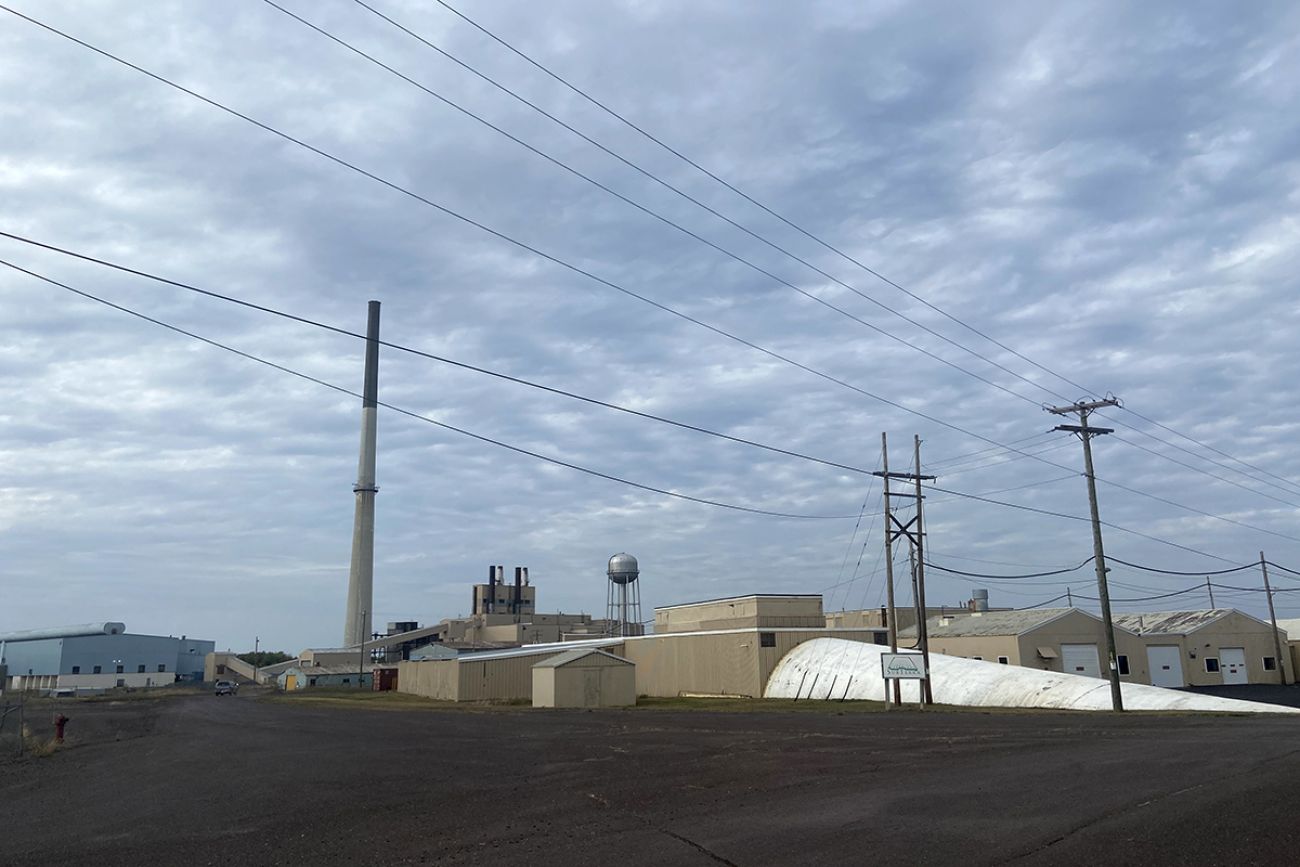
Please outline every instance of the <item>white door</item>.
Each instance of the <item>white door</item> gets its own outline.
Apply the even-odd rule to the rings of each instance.
[[[1147,652],[1151,681],[1153,686],[1178,688],[1185,685],[1181,663],[1181,656],[1180,649],[1176,646],[1148,646]]]
[[[1244,648],[1233,648],[1225,647],[1220,649],[1220,664],[1224,684],[1248,684],[1248,679]]]
[[[1097,644],[1061,644],[1061,655],[1064,673],[1095,677],[1101,677]]]

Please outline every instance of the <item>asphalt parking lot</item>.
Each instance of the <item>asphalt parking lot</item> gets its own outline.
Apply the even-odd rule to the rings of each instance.
[[[5,865],[332,864],[712,865],[829,864],[1294,864],[1300,841],[1292,806],[1300,789],[1300,720],[1276,717],[1177,716],[920,712],[862,713],[720,712],[684,710],[534,711],[530,708],[385,710],[202,695],[154,701],[71,705],[70,746],[45,758],[0,764],[0,861]]]

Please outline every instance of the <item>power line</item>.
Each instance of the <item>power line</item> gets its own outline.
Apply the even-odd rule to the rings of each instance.
[[[1060,395],[990,358],[957,342],[871,296],[724,214],[577,129],[466,62],[428,40],[362,0],[352,1],[492,86],[642,175],[753,238],[882,309],[935,337],[995,367],[1032,386],[1062,399]],[[550,160],[607,192],[686,233],[697,240],[755,269],[769,277],[824,304],[821,300],[649,210],[555,160]],[[459,110],[464,110],[410,78],[343,40],[280,6],[272,0],[263,0],[269,5]],[[1031,399],[971,372],[859,319],[832,305],[825,305],[912,348],[1010,394],[1032,402]]]
[[[946,573],[967,577],[995,580],[1016,580],[1040,577],[1045,577],[1075,572],[1092,562],[1094,558],[1090,557],[1075,566],[1047,571],[1012,575],[977,573],[962,571],[939,565],[928,559],[926,565]]]
[[[930,468],[945,468],[950,465],[956,464],[973,458],[990,457],[993,452],[1004,450],[1003,446],[991,446],[974,451],[927,463]],[[1007,445],[1022,445],[1030,441],[1053,435],[1056,431],[1048,430],[1010,441]]]
[[[1083,392],[1094,392],[1056,371],[1026,356],[962,319],[948,312],[896,282],[750,195],[560,75],[505,39],[443,0],[436,0],[440,5],[473,27],[576,95],[775,219],[834,254],[956,324],[1036,368]],[[1298,488],[1296,483],[1233,456],[1130,409],[1125,408],[1129,413],[1147,422],[1243,465]],[[475,74],[488,79],[458,59],[403,27],[367,5],[373,12]],[[1211,462],[1218,463],[1139,429],[1131,428],[1142,434]],[[1032,383],[1055,396],[1062,397],[1039,383]],[[1220,464],[1230,470],[1252,477],[1235,468]],[[577,131],[555,118],[558,122],[581,136]],[[508,92],[506,88],[493,81],[491,83]],[[1016,377],[1028,382],[1023,376],[1013,372]]]
[[[379,345],[415,356],[611,410],[744,445],[862,475],[870,475],[870,470],[737,436],[631,408],[519,377],[381,339]],[[1,230],[0,236],[98,265],[257,311],[353,338],[366,340],[365,334],[334,326],[313,319],[167,278],[151,273]]]
[[[1211,451],[1256,471],[1286,484],[1294,488],[1300,488],[1300,484],[1250,463],[1235,457],[1227,452],[1202,442],[1167,425],[1161,423],[1127,407],[1121,407],[1127,412],[1153,425],[1185,439],[1207,450]],[[1200,455],[1196,456],[1252,478],[1252,476],[1241,471]],[[1174,443],[1166,443],[1174,447],[1194,455],[1194,453]],[[1290,493],[1300,493],[1300,490],[1294,490]]]
[[[151,71],[0,3],[0,9],[205,103],[411,198],[501,240],[657,309],[825,380],[930,422],[991,444],[1006,446],[980,434],[875,394],[761,345],[638,293],[491,227],[333,154],[316,147]],[[1189,507],[1130,488],[1124,488],[1132,493],[1147,497],[1215,519],[1289,539],[1294,538]],[[1035,455],[1034,460],[1063,469],[1069,468]],[[1020,449],[1007,449],[1024,454]]]
[[[1179,460],[1115,434],[1115,439],[1125,444],[1166,460],[1193,471],[1257,495],[1294,508],[1300,508],[1300,504],[1289,500],[1285,500],[1264,492]]]
[[[548,463],[645,491],[710,506],[771,517],[807,520],[852,520],[856,515],[813,515],[781,512],[739,505],[685,494],[633,481],[520,447],[440,421],[413,411],[380,401],[378,405],[411,418],[422,421],[467,437]],[[187,330],[71,286],[1,259],[0,264],[90,300],[185,336],[349,396],[361,399],[361,394]]]
[[[1068,594],[1062,594],[1060,595],[1034,605],[1026,606],[1014,610],[1032,610],[1038,608],[1044,607],[1060,600],[1065,599],[1070,595]]]
[[[930,489],[943,493],[987,503],[1075,521],[1089,522],[1091,518],[1042,509],[1025,505],[990,499],[984,496],[955,491],[951,489],[939,488],[932,485]],[[1206,557],[1230,563],[1229,559],[1125,527],[1103,520],[1101,525],[1123,532]]]
[[[1228,569],[1216,570],[1180,571],[1156,568],[1128,562],[1108,555],[1109,561],[1142,571],[1162,574],[1184,576],[1207,576],[1233,573],[1258,567],[1258,563],[1252,563]]]
[[[668,314],[822,379],[937,425],[996,446],[1007,447],[983,435],[908,407],[829,374],[643,295],[491,227],[333,154],[288,134],[151,71],[0,3],[0,9],[137,72],[332,162],[527,252]]]
[[[1094,477],[1099,481],[1114,487],[1170,505],[1201,516],[1228,523],[1248,529],[1296,542],[1300,542],[1300,537],[1287,534],[1243,522],[1179,503],[1157,495],[1136,490],[1120,483],[1098,477]]]

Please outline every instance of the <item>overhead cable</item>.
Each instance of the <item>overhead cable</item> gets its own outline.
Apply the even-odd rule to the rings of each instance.
[[[422,350],[381,339],[379,345],[415,356],[611,410],[740,444],[858,474],[870,476],[871,470],[744,438],[606,401]],[[328,324],[309,318],[168,278],[9,232],[0,229],[0,236],[54,252],[250,309],[360,340],[368,339],[365,334]]]
[[[994,445],[1006,446],[976,432],[881,396],[692,316],[611,281],[467,216],[333,154],[297,138],[70,34],[17,11],[1,3],[0,9],[211,106],[374,181],[464,223],[592,281],[772,358],[795,367],[815,376],[932,423]],[[1123,488],[1132,493],[1159,501],[1218,520],[1288,539],[1296,538],[1209,513],[1131,488]],[[1034,460],[1063,469],[1070,468],[1035,455]],[[1009,451],[1025,454],[1021,449],[1008,448]],[[1097,477],[1101,481],[1122,487],[1116,483]]]
[[[820,246],[961,327],[1038,369],[1082,392],[1096,393],[1066,376],[1027,356],[908,289],[749,194],[628,118],[444,0],[436,0],[448,11],[590,104],[767,214]],[[1126,407],[1125,411],[1149,423],[1230,459],[1295,487],[1300,487],[1296,483],[1240,459]],[[360,0],[353,0],[473,73],[508,93],[513,92],[394,21]],[[1218,463],[1139,429],[1131,429],[1202,459]],[[1219,464],[1233,471],[1255,478],[1235,468]],[[1034,382],[1037,387],[1054,394],[1051,389]],[[578,134],[583,135],[557,119],[551,118]],[[1016,377],[1028,381],[1013,372]]]
[[[378,405],[403,415],[479,441],[551,464],[648,492],[705,505],[769,517],[805,520],[851,520],[858,516],[853,514],[841,515],[815,515],[783,512],[746,506],[694,496],[637,482],[507,443],[379,400]],[[269,367],[349,396],[362,400],[362,395],[351,390],[206,337],[71,286],[1,259],[0,264],[80,296],[137,318]]]

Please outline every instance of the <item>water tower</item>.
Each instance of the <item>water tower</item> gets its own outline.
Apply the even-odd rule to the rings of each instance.
[[[607,620],[611,622],[613,635],[621,636],[645,634],[641,618],[638,563],[635,557],[626,553],[619,553],[610,558],[608,563]]]

